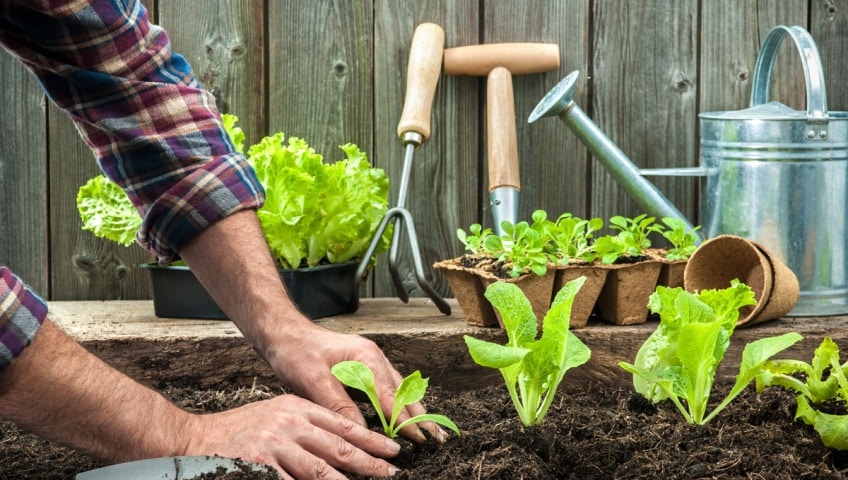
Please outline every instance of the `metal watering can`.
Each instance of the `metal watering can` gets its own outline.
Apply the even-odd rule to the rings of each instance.
[[[624,154],[586,115],[573,101],[577,72],[572,72],[546,94],[530,115],[529,122],[555,114],[573,130],[590,151],[645,212],[660,218],[668,216],[683,220],[689,229],[693,226],[643,174],[704,176],[701,182],[701,223],[704,235],[709,238],[722,234],[731,234],[757,241],[791,269],[798,278],[801,291],[799,300],[788,316],[826,316],[848,314],[848,208],[848,112],[828,112],[823,71],[817,48],[810,34],[800,26],[780,26],[773,28],[765,38],[755,67],[750,108],[738,111],[700,113],[701,167],[640,170]],[[787,35],[793,40],[800,54],[806,79],[807,111],[797,111],[777,102],[768,102],[773,63],[782,41]]]

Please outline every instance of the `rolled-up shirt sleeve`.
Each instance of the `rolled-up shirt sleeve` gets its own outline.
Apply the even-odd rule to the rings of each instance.
[[[172,51],[166,31],[149,23],[146,10],[138,1],[95,0],[88,2],[30,0],[0,3],[0,42],[35,74],[50,98],[69,115],[93,152],[102,171],[125,190],[144,220],[137,237],[140,244],[165,261],[172,259],[195,235],[211,224],[237,211],[261,206],[264,201],[264,191],[247,159],[237,152],[224,129],[212,95],[200,87],[185,59]]]
[[[47,315],[47,304],[5,266],[0,266],[0,374],[4,371],[12,362],[32,341]]]

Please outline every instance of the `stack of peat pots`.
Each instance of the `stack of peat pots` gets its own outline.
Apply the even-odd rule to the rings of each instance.
[[[794,273],[760,244],[737,236],[722,235],[703,242],[688,260],[671,261],[665,258],[665,250],[649,249],[645,255],[629,263],[602,264],[599,260],[592,263],[573,263],[563,266],[551,266],[543,276],[530,273],[514,278],[504,278],[479,265],[478,259],[465,256],[438,262],[433,267],[443,273],[469,325],[484,327],[502,327],[498,314],[485,297],[485,290],[491,283],[501,281],[515,283],[527,296],[540,323],[557,292],[570,280],[583,276],[587,279],[573,302],[570,325],[574,329],[586,327],[593,313],[606,323],[616,325],[637,325],[649,320],[648,299],[658,286],[679,287],[691,292],[729,287],[731,280],[736,279],[751,287],[758,303],[741,311],[739,325],[749,325],[782,317],[792,310],[799,298],[799,283]]]

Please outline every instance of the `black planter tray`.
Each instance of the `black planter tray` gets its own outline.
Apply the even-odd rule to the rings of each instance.
[[[356,312],[359,304],[359,292],[354,290],[354,279],[358,265],[355,261],[292,270],[288,269],[280,269],[280,274],[292,300],[302,313],[312,319]],[[154,309],[156,316],[174,318],[227,319],[226,315],[212,298],[187,266],[173,265],[163,266],[153,263],[145,263],[140,266],[149,269],[153,294]]]

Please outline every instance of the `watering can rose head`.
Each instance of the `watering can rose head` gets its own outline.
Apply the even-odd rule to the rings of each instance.
[[[266,192],[266,201],[257,213],[270,249],[278,264],[284,268],[294,269],[361,259],[367,250],[372,237],[388,208],[389,180],[384,170],[371,167],[366,155],[356,145],[349,143],[340,147],[347,158],[328,164],[303,139],[292,137],[286,143],[281,132],[266,137],[248,149],[247,156]],[[134,241],[141,219],[125,192],[101,174],[89,181],[78,191],[77,204],[84,229],[92,231],[95,235],[128,246]],[[224,113],[223,122],[236,150],[243,153],[245,134],[236,124],[237,117]],[[383,234],[371,260],[373,265],[377,254],[389,249],[392,231],[389,227]]]

